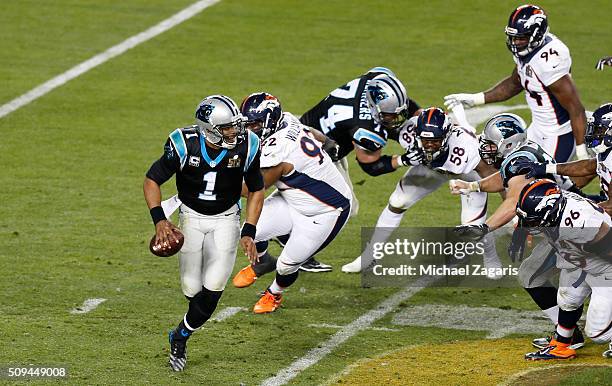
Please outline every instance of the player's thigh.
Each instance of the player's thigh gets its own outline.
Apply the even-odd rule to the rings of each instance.
[[[524,288],[532,288],[544,286],[549,282],[555,272],[557,272],[556,263],[556,257],[551,246],[544,240],[540,240],[531,253],[520,265],[518,275],[519,281]]]
[[[347,211],[342,212],[336,211],[314,216],[304,216],[293,210],[291,210],[291,217],[293,224],[293,230],[286,244],[277,260],[277,272],[283,275],[290,274],[294,272],[316,252],[329,242],[337,234],[344,224],[348,215]]]
[[[394,191],[389,198],[389,205],[396,208],[407,209],[426,196],[437,189],[447,181],[445,177],[423,165],[418,165],[410,168],[404,175],[398,183]]]
[[[612,340],[612,285],[611,280],[605,280],[604,274],[598,278],[588,277],[587,280],[592,290],[592,292],[587,313],[587,321],[585,329],[587,336],[596,343],[605,343]]]
[[[179,253],[179,268],[182,291],[187,296],[192,297],[201,291],[202,283],[202,265],[204,230],[201,223],[201,219],[189,212],[182,210],[179,216],[181,230],[184,236],[184,243]]]
[[[587,283],[581,269],[576,268],[574,269],[562,269],[559,278],[559,287],[557,293],[557,303],[562,310],[568,311],[572,311],[577,309],[584,304],[584,302],[591,292],[591,288]]]
[[[256,242],[263,241],[267,241],[275,237],[286,235],[292,232],[292,222],[289,213],[289,206],[284,198],[280,194],[277,190],[265,199],[261,214],[257,225]]]
[[[240,231],[240,219],[238,215],[217,219],[213,230],[207,233],[204,242],[204,263],[202,271],[202,285],[207,289],[213,291],[220,291],[224,289],[228,279],[232,272],[236,258]]]

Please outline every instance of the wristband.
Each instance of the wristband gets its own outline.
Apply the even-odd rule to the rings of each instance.
[[[558,175],[557,174],[557,164],[546,164],[545,168],[545,172],[548,174]]]
[[[587,159],[589,158],[589,154],[588,154],[586,145],[583,143],[584,144],[576,145],[575,150],[576,148],[576,155],[578,159],[578,160],[582,160]]]
[[[401,155],[397,155],[396,161],[399,167],[401,167],[408,166],[403,162],[402,157]]]
[[[485,104],[485,96],[484,92],[479,92],[481,93],[474,94],[474,101],[475,105],[481,105]]]
[[[256,226],[252,224],[245,222],[243,225],[240,235],[241,238],[246,236],[255,239],[256,231]]]
[[[150,209],[150,213],[152,220],[155,226],[159,221],[165,220],[167,219],[164,212],[163,208],[161,206],[157,206]]]
[[[480,192],[480,185],[479,181],[472,181],[474,182],[470,182],[469,185],[468,190],[471,192]]]

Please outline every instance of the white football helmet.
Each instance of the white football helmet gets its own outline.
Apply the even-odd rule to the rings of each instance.
[[[527,138],[525,121],[518,115],[509,113],[502,113],[494,116],[487,121],[479,140],[479,151],[481,159],[487,164],[499,166],[503,160],[512,152],[526,142]]]
[[[244,140],[246,131],[245,128],[245,119],[232,99],[223,95],[212,95],[203,99],[198,106],[195,113],[196,123],[206,140],[215,145],[227,149],[231,149]]]
[[[407,118],[408,104],[408,98],[405,88],[399,79],[387,74],[380,74],[369,81],[366,90],[367,101],[373,118],[376,123],[387,129],[398,129]]]

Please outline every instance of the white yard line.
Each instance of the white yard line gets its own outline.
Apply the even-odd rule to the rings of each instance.
[[[105,302],[108,299],[100,298],[93,298],[91,299],[87,299],[84,301],[82,306],[75,308],[70,311],[71,314],[84,314],[89,312],[93,310],[98,307],[101,303]]]
[[[345,327],[346,326],[341,325],[322,323],[320,324],[309,324],[308,327],[321,328],[326,328],[341,329]],[[392,331],[390,332],[396,331],[400,331],[399,329],[395,329],[383,327],[370,327],[367,329],[375,331]]]
[[[94,68],[138,45],[149,40],[166,31],[191,18],[207,8],[219,2],[221,0],[200,0],[150,28],[129,38],[122,42],[64,72],[5,104],[0,107],[0,119],[46,94],[58,87]]]
[[[336,348],[341,345],[359,332],[368,328],[376,321],[383,317],[394,309],[402,302],[410,298],[419,291],[435,282],[440,277],[421,277],[416,281],[412,287],[408,287],[396,293],[383,301],[374,308],[362,315],[333,335],[325,342],[310,350],[302,357],[297,359],[287,367],[281,370],[274,376],[264,380],[261,385],[272,386],[281,385],[285,384],[297,376],[304,370],[317,363]]]
[[[241,307],[227,307],[217,312],[215,316],[210,319],[211,321],[220,322],[221,322],[242,311],[246,310],[245,308]]]

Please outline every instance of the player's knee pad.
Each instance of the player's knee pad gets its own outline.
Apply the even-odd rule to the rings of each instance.
[[[568,311],[572,311],[576,310],[582,306],[584,302],[585,298],[583,295],[583,291],[578,291],[573,287],[560,287],[557,292],[557,303],[559,307],[563,310]]]
[[[276,263],[276,270],[278,274],[283,275],[289,275],[294,273],[298,271],[300,264],[288,263],[283,260],[285,259],[279,258]]]
[[[398,193],[398,189],[396,189],[391,195],[389,198],[388,202],[389,206],[400,209],[407,209],[414,203],[410,203],[406,196],[400,191]]]

